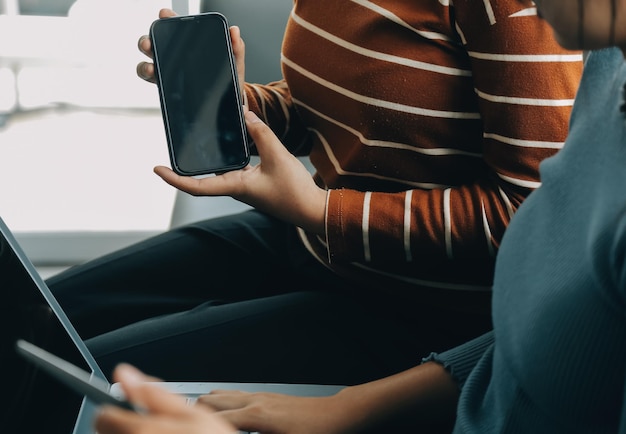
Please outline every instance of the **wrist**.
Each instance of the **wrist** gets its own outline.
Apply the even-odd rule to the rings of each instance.
[[[326,232],[326,212],[328,196],[328,191],[327,191],[316,186],[316,190],[307,196],[309,198],[308,203],[305,220],[306,220],[306,224],[300,226],[308,232],[324,236]]]

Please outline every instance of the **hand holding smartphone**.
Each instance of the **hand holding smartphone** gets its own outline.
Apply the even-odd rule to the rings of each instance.
[[[211,12],[196,15],[180,16],[156,20],[151,26],[150,31],[156,79],[172,168],[177,174],[189,176],[223,172],[243,168],[249,163],[250,157],[248,140],[243,116],[242,99],[233,55],[229,28],[226,18],[220,13]]]

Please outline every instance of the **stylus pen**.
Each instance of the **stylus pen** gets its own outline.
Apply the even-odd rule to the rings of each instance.
[[[18,353],[78,393],[85,396],[96,404],[108,404],[134,411],[138,411],[137,408],[127,401],[116,398],[109,393],[109,387],[108,383],[101,379],[92,375],[72,364],[24,340],[18,340],[16,344],[16,349]]]

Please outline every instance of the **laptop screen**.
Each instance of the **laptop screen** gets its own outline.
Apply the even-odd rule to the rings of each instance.
[[[55,433],[72,434],[83,398],[45,373],[39,371],[15,352],[15,341],[20,338],[28,341],[88,371],[93,372],[63,323],[69,324],[47,288],[0,219],[0,291],[2,298],[0,305],[0,372],[4,380],[4,405],[0,407],[0,425],[4,434],[21,433]]]

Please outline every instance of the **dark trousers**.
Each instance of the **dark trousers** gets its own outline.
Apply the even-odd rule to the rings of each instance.
[[[489,329],[489,317],[460,313],[399,299],[384,292],[365,290],[335,275],[311,256],[300,243],[293,227],[256,211],[247,211],[240,214],[200,222],[169,231],[120,251],[75,267],[49,279],[47,283],[107,375],[120,362],[131,363],[148,373],[169,381],[231,381],[354,384],[389,375],[420,363],[422,357],[461,343]]]

